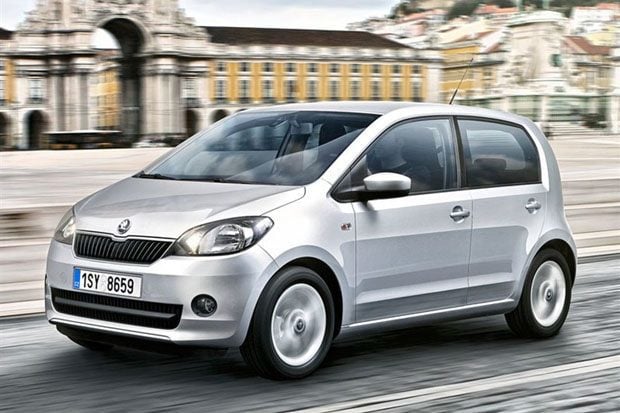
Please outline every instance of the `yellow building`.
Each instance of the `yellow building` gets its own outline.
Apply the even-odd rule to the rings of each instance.
[[[119,78],[119,66],[115,60],[118,56],[118,50],[103,50],[98,53],[98,61],[94,73],[91,78],[91,93],[92,105],[96,108],[92,113],[94,118],[92,123],[96,129],[105,130],[118,130],[120,126],[120,98],[121,94]]]
[[[480,95],[496,86],[500,67],[504,63],[499,46],[489,48],[485,51],[482,45],[473,40],[466,40],[447,45],[442,48],[442,55],[443,61],[441,83],[441,102],[448,102],[461,81],[458,96],[465,99],[476,93]]]
[[[9,141],[10,131],[12,124],[9,114],[10,105],[15,101],[15,79],[14,66],[10,57],[6,52],[12,37],[12,32],[4,29],[0,28],[0,148],[12,145]]]
[[[213,27],[206,27],[211,42],[219,46],[222,53],[209,62],[208,88],[210,101],[220,110],[213,115],[216,119],[229,113],[226,106],[334,100],[397,100],[416,101],[433,100],[433,90],[429,91],[428,75],[429,61],[411,48],[368,32],[314,30]]]

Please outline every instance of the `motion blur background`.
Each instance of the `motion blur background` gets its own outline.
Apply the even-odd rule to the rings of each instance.
[[[553,349],[557,358],[577,346],[579,354],[597,354],[590,343],[602,340],[610,348],[620,349],[620,305],[617,298],[620,283],[620,1],[604,3],[588,0],[413,0],[396,3],[392,0],[289,1],[103,0],[0,0],[0,285],[0,317],[42,314],[44,259],[51,234],[60,216],[80,198],[135,172],[188,137],[224,117],[251,107],[290,102],[354,100],[387,100],[446,103],[463,78],[455,103],[515,112],[533,119],[546,132],[560,163],[567,215],[578,244],[582,272],[590,278],[575,288],[580,295],[571,319],[586,323],[594,317],[602,327],[593,332],[570,323],[563,335],[570,338]],[[549,344],[523,350],[497,320],[460,322],[435,331],[423,330],[424,338],[412,342],[400,335],[361,342],[349,358],[344,354],[355,347],[335,347],[342,361],[332,360],[325,369],[351,381],[371,393],[383,393],[359,375],[388,375],[387,384],[404,385],[379,365],[396,354],[400,363],[389,364],[401,377],[421,362],[410,355],[430,343],[455,341],[454,352],[435,360],[471,368],[471,361],[456,353],[480,356],[472,347],[471,332],[497,338],[531,364],[552,348]],[[63,366],[63,355],[75,350],[37,316],[32,319],[5,318],[0,321],[0,381],[4,382],[5,408],[22,407],[19,394],[31,380],[15,371],[44,371],[59,379],[76,379]],[[620,371],[614,370],[610,376],[587,378],[583,387],[601,389],[590,408],[620,410],[618,390],[606,392],[620,381]],[[48,357],[39,340],[49,341],[56,360],[39,365],[15,349],[28,343],[39,358]],[[205,365],[218,371],[229,368],[247,384],[248,380],[234,355],[223,364]],[[108,361],[83,355],[83,362],[108,367],[112,376],[123,369],[122,362],[111,368]],[[164,369],[167,376],[199,374],[183,363],[179,370]],[[566,400],[565,387],[552,385],[550,393],[555,400]],[[318,379],[310,379],[306,405],[316,397]],[[533,407],[546,396],[525,391]],[[503,405],[492,397],[489,406],[511,409],[519,405]],[[264,396],[264,400],[279,400],[283,389]],[[324,392],[325,402],[339,400],[337,395]],[[154,367],[162,360],[137,357]],[[438,373],[438,383],[449,379],[450,374]],[[58,409],[74,398],[59,399]],[[259,411],[272,405],[253,405]],[[519,370],[518,363],[507,368]],[[541,365],[559,360],[550,358]]]

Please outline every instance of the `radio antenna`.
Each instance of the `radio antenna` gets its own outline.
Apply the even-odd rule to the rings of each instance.
[[[474,58],[472,57],[467,67],[466,68],[462,77],[450,100],[449,104],[451,105],[453,102],[465,77],[472,64],[474,60]]]

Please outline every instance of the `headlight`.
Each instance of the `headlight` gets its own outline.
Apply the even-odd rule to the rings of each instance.
[[[76,228],[75,223],[75,219],[73,211],[73,207],[68,211],[67,211],[60,221],[56,229],[54,234],[53,239],[59,242],[67,244],[72,244]]]
[[[186,256],[213,255],[217,255],[234,253],[248,248],[257,242],[270,230],[273,225],[273,221],[267,217],[244,217],[210,223],[197,227],[191,229],[183,234],[175,243],[172,249],[172,254]]]

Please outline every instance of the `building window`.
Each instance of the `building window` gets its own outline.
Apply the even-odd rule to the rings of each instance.
[[[422,100],[421,97],[421,85],[419,81],[413,81],[412,84],[412,91],[411,96],[412,94],[412,100],[415,102],[419,102]]]
[[[4,71],[5,69],[5,63],[4,59],[1,59],[0,57],[0,71]]]
[[[2,79],[0,79],[0,105],[4,105],[5,103],[5,93],[4,80]]]
[[[412,68],[412,72],[414,75],[418,75],[422,72],[421,71],[420,65],[413,65]]]
[[[372,97],[375,100],[379,100],[381,97],[381,82],[377,80],[373,80],[371,85],[371,89]]]
[[[312,79],[307,81],[307,98],[310,100],[315,100],[317,97],[317,81]]]
[[[295,73],[296,71],[296,63],[287,62],[285,66],[285,71],[288,73]]]
[[[286,80],[285,83],[285,94],[286,100],[290,102],[295,100],[296,96],[296,89],[297,89],[295,80]]]
[[[250,72],[250,63],[248,62],[240,62],[239,65],[239,71],[245,73]]]
[[[239,99],[240,103],[249,103],[250,99],[250,80],[246,79],[241,79],[238,84],[239,88]]]
[[[264,62],[262,65],[262,71],[266,73],[272,73],[274,67],[272,62]]]
[[[317,73],[318,71],[318,64],[316,63],[309,63],[308,66],[308,72],[311,73]]]
[[[273,81],[271,80],[263,80],[262,83],[262,94],[263,100],[267,102],[271,102],[274,100],[273,85]]]
[[[227,81],[222,79],[218,79],[217,81],[216,79],[216,89],[215,87],[216,95],[216,100],[222,102],[227,100]]]
[[[392,68],[392,73],[395,74],[400,74],[401,72],[401,66],[399,65],[393,65]]]
[[[351,67],[351,73],[355,74],[359,74],[361,70],[361,65],[359,64],[352,64]]]
[[[380,74],[381,72],[381,66],[377,64],[373,64],[372,67],[372,73],[375,74]]]
[[[401,83],[397,81],[393,81],[391,84],[391,96],[392,100],[400,100],[401,94]]]
[[[350,98],[353,100],[358,100],[360,97],[360,82],[357,80],[354,80],[350,81]]]
[[[331,63],[333,64],[330,64],[330,73],[335,74],[336,74],[340,73],[340,65],[335,63]]]
[[[43,102],[43,80],[40,78],[30,78],[29,81],[29,103],[39,104]]]
[[[221,61],[216,63],[216,71],[221,73],[227,71],[227,63],[225,62],[221,62]]]
[[[183,86],[182,95],[183,98],[193,98],[197,97],[197,95],[196,78],[191,77],[193,78],[185,78],[183,82]]]
[[[331,100],[338,100],[340,97],[340,82],[337,80],[330,80],[329,85],[329,96]]]

